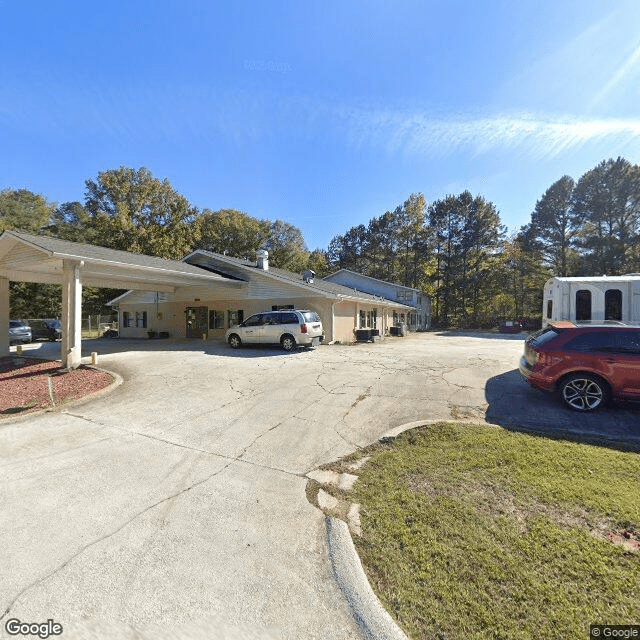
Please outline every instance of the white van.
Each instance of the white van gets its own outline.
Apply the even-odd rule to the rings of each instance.
[[[619,321],[627,323],[640,323],[640,274],[635,273],[621,276],[581,277],[555,277],[548,280],[544,287],[543,313],[542,326],[545,327],[550,321],[567,320],[574,322],[588,322]]]
[[[320,345],[324,338],[323,328],[319,315],[312,310],[291,310],[282,311],[267,311],[252,315],[241,323],[230,328],[226,333],[225,338],[231,347],[237,348],[245,344],[280,344],[284,350],[290,351],[298,347],[312,348]]]

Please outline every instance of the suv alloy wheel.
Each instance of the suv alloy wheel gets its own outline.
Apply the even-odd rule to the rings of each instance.
[[[578,411],[592,411],[600,408],[607,403],[609,396],[608,386],[599,377],[584,373],[569,375],[559,383],[559,388],[561,397],[565,404],[571,409]]]

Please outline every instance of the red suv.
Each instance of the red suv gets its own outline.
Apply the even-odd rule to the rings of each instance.
[[[633,401],[640,401],[640,326],[611,322],[599,324],[562,321],[551,323],[543,329],[531,335],[525,342],[525,350],[519,366],[520,372],[530,385],[542,390],[552,392],[557,391],[566,405],[571,409],[584,412],[600,408],[613,397]]]

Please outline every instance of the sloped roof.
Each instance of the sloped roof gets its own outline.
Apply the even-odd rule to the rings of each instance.
[[[299,287],[322,296],[337,299],[350,299],[369,303],[373,303],[400,308],[412,309],[412,307],[341,285],[321,279],[314,279],[313,283],[305,282],[302,274],[296,273],[270,266],[266,271],[258,267],[255,262],[246,258],[238,258],[198,249],[184,259],[187,261],[197,256],[209,257],[219,265],[225,265],[239,272],[250,274],[257,274],[278,281]]]
[[[423,292],[419,289],[383,280],[362,274],[348,269],[343,268],[325,277],[325,280],[333,277],[340,273],[344,273],[351,274],[362,280],[374,282],[377,282],[395,287],[395,288],[422,293]]]
[[[208,272],[182,261],[172,260],[63,240],[47,236],[38,236],[18,231],[4,231],[0,237],[0,275],[12,280],[61,284],[63,260],[82,261],[82,284],[118,288],[172,291],[177,286],[186,286],[211,281],[219,283],[230,283],[229,279],[221,275]]]

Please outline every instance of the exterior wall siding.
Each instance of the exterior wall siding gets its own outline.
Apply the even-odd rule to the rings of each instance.
[[[414,308],[413,315],[409,316],[405,310],[398,310],[398,314],[405,314],[404,322],[413,330],[429,329],[431,321],[431,305],[429,297],[426,293],[399,285],[374,279],[346,270],[342,270],[326,277],[325,280],[384,298],[388,301],[396,301]],[[390,323],[386,328],[393,325]]]

